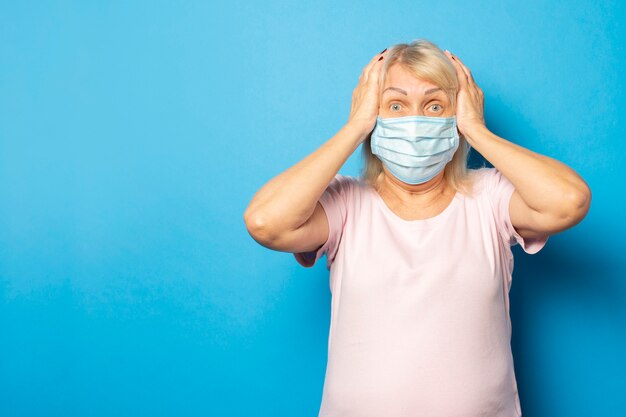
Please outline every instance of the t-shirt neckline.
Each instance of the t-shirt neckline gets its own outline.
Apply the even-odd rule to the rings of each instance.
[[[387,218],[405,227],[420,229],[435,227],[445,221],[455,209],[463,195],[458,191],[456,191],[454,196],[449,204],[445,207],[443,211],[432,217],[424,219],[406,220],[399,216],[389,208],[382,197],[374,187],[370,186],[370,192],[374,193],[374,198]]]

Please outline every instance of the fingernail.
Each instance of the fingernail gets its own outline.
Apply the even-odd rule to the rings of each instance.
[[[384,53],[387,49],[386,47],[381,53],[380,51],[380,54]]]

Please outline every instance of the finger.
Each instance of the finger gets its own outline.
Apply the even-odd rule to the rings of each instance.
[[[463,73],[468,82],[472,82],[471,75],[466,67],[465,67],[457,56],[453,55],[453,58],[456,63]]]
[[[367,82],[371,68],[375,65],[381,56],[381,54],[376,54],[364,68],[362,72],[361,80],[364,82]]]
[[[483,92],[478,85],[475,80],[471,71],[457,56],[453,56],[454,58],[459,64],[467,77],[468,83],[469,86],[475,90],[479,96],[483,97]]]
[[[378,53],[378,57],[374,63],[369,69],[368,75],[368,79],[375,75],[377,82],[378,78],[379,73],[380,75],[380,70],[385,60],[388,55],[388,53],[387,49],[383,50],[379,55]]]
[[[463,71],[467,77],[467,79],[471,82],[469,83],[474,83],[473,75],[472,74],[468,67],[465,65],[459,57],[453,54],[452,53],[453,58],[459,63]]]
[[[368,78],[368,82],[376,84],[378,84],[383,64],[384,64],[384,57],[383,55],[383,59],[379,59],[370,70],[370,72]]]
[[[468,80],[467,75],[463,70],[458,61],[455,60],[453,55],[448,51],[445,51],[446,57],[447,55],[455,68],[459,82],[460,86],[459,85],[460,89],[466,88],[468,83]]]
[[[367,82],[371,73],[373,67],[380,61],[382,61],[381,57],[385,57],[384,56],[387,51],[387,49],[384,50],[379,54],[374,55],[368,64],[363,69],[363,82]]]

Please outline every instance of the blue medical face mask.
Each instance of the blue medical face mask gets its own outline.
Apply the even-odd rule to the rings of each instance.
[[[420,184],[430,180],[443,170],[445,166],[453,157],[459,145],[459,140],[455,116],[445,118],[421,116],[409,116],[383,119],[378,115],[376,125],[371,136],[371,152],[378,157],[389,171],[396,177],[407,184]]]

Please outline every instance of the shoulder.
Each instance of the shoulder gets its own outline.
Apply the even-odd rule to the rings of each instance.
[[[470,169],[468,170],[476,183],[483,183],[492,179],[497,173],[497,169],[488,167],[480,167],[482,168]]]
[[[510,183],[496,167],[483,167],[482,168],[472,169],[469,170],[469,175],[471,178],[476,191],[480,194],[485,193],[492,193],[499,189],[508,187]]]
[[[363,182],[359,177],[346,175],[341,174],[337,173],[331,182],[332,183],[351,184],[349,185],[355,184],[359,184]]]
[[[349,206],[356,204],[363,198],[369,196],[366,189],[370,186],[358,177],[348,176],[349,175],[336,174],[322,194],[319,200],[322,205],[325,209],[332,205],[339,206],[345,209]]]
[[[359,192],[366,188],[370,187],[365,181],[358,177],[339,174],[336,174],[329,184],[328,189],[341,192]]]

